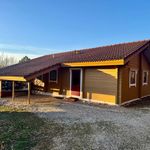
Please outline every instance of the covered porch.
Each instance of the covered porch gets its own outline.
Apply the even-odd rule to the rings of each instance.
[[[16,97],[18,97],[20,95],[26,95],[26,103],[29,104],[30,104],[31,96],[31,81],[27,81],[25,78],[21,77],[11,77],[11,78],[6,76],[4,77],[0,77],[0,98],[6,97],[8,97],[6,98],[11,97],[12,102],[14,102]],[[19,84],[17,83],[20,83],[20,85],[24,85],[24,87],[23,88],[19,87],[21,88],[17,88],[15,87]],[[4,84],[6,84],[9,83],[9,89],[8,87],[6,88],[7,85]]]
[[[23,103],[30,104],[31,104],[32,99],[34,104],[36,92],[38,93],[38,91],[47,92],[47,85],[49,81],[49,72],[52,70],[57,69],[61,66],[57,65],[55,65],[42,70],[40,70],[36,72],[29,74],[25,76],[19,76],[13,75],[15,76],[10,76],[6,74],[5,76],[0,76],[0,98],[4,98],[4,97],[8,99],[9,100],[11,99],[12,102],[23,101]],[[4,89],[4,83],[7,83],[5,82],[9,82],[10,86],[9,87],[9,91],[8,88]],[[18,83],[21,85],[25,85],[24,86],[25,87],[21,88],[22,86],[20,86],[18,89]],[[45,98],[45,97],[43,94],[42,96]]]

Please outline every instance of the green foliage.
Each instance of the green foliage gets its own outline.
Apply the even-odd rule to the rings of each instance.
[[[29,61],[31,59],[29,57],[25,56],[19,61],[19,63],[23,63]]]

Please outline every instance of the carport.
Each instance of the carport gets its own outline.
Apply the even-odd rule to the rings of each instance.
[[[30,100],[31,90],[31,83],[29,82],[32,82],[27,80],[23,77],[19,77],[11,76],[0,76],[0,99],[2,96],[2,89],[3,91],[2,86],[2,81],[11,81],[12,83],[12,101],[14,101],[15,97],[15,82],[18,81],[23,82],[27,82],[28,88],[28,94],[27,103],[30,104]]]
[[[43,83],[44,81],[44,85],[47,86],[49,82],[49,72],[52,70],[57,69],[62,66],[59,64],[54,64],[49,63],[50,57],[46,56],[48,57],[42,57],[35,59],[31,60],[33,61],[24,62],[26,63],[16,64],[11,66],[5,67],[0,69],[0,97],[1,99],[3,90],[2,86],[2,82],[4,81],[8,81],[12,83],[11,90],[11,95],[12,101],[14,101],[16,96],[15,87],[16,82],[23,82],[27,83],[27,104],[30,104],[31,102],[31,94],[32,86],[31,86],[34,80],[38,78],[38,77],[42,75],[46,75],[46,77],[44,76],[45,77]],[[44,86],[44,92],[48,92],[45,90],[47,90]]]

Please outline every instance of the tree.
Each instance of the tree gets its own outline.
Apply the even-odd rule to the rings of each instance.
[[[18,62],[21,63],[26,62],[30,60],[31,59],[26,56],[25,56]]]

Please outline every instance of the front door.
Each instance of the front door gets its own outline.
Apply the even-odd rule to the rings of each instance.
[[[72,73],[71,80],[71,95],[74,96],[80,96],[80,86],[81,74],[81,70],[71,70],[71,75]]]

